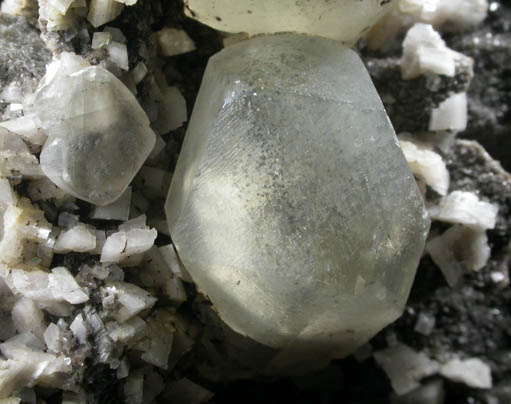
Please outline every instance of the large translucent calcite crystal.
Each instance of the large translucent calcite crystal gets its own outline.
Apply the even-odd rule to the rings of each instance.
[[[60,60],[49,67],[43,83],[29,108],[35,115],[48,136],[40,157],[41,167],[44,172],[58,187],[79,198],[98,205],[105,205],[114,201],[121,196],[151,151],[155,143],[155,135],[151,129],[149,119],[133,95],[124,84],[112,74],[100,66],[89,66],[86,61],[72,54],[63,54]]]
[[[244,32],[252,35],[285,32],[294,32],[321,36],[342,41],[350,45],[354,42],[394,6],[395,1],[388,0],[253,0],[185,0],[185,11],[187,15],[218,30],[235,33]]]
[[[424,246],[429,220],[417,187],[380,99],[361,60],[354,52],[331,40],[292,34],[254,38],[225,49],[209,60],[168,196],[166,211],[171,235],[181,259],[202,292],[208,295],[221,318],[235,331],[267,346],[279,349],[282,363],[300,358],[338,357],[348,354],[401,314]]]

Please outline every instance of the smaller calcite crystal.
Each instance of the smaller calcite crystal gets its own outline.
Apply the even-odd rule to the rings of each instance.
[[[112,74],[100,66],[90,66],[82,59],[72,54],[63,54],[60,60],[49,66],[43,84],[38,91],[30,108],[34,111],[41,126],[49,136],[40,156],[42,170],[56,185],[68,193],[97,205],[107,205],[121,196],[151,151],[155,143],[155,136],[149,125],[149,120],[135,98],[125,85]]]
[[[394,1],[364,0],[359,1],[349,0],[312,1],[280,0],[185,0],[185,11],[190,17],[221,31],[236,33],[243,32],[253,35],[283,32],[291,32],[315,35],[342,41],[347,44],[352,44],[388,11],[393,7]]]

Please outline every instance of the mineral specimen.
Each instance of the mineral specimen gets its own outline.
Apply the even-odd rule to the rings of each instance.
[[[41,126],[49,136],[40,156],[42,170],[54,183],[68,193],[97,205],[107,205],[121,196],[151,151],[155,143],[155,136],[149,126],[149,120],[130,91],[111,73],[99,66],[89,66],[86,61],[72,54],[63,54],[60,61],[56,61],[49,67],[42,86],[36,94],[33,103],[28,109],[34,112]]]
[[[343,356],[365,342],[381,328],[398,317],[403,309],[425,242],[429,221],[416,185],[379,98],[361,61],[354,52],[331,40],[294,34],[284,34],[253,39],[228,47],[210,59],[174,175],[166,206],[166,212],[172,238],[182,261],[201,290],[208,295],[223,320],[236,331],[270,347],[283,348],[282,355],[273,362],[277,368],[289,360],[304,360],[305,350],[313,362],[321,357]]]
[[[252,35],[268,33],[289,32],[303,33],[321,36],[342,41],[348,44],[352,44],[380,18],[393,7],[393,1],[369,0],[360,1],[346,0],[316,1],[292,0],[260,0],[256,2],[252,0],[185,0],[185,11],[187,15],[219,30],[229,32],[245,32]]]

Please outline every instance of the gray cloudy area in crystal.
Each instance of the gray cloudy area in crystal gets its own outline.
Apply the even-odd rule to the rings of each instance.
[[[253,39],[223,50],[209,61],[170,190],[166,211],[172,238],[186,267],[202,291],[209,296],[223,320],[235,330],[269,346],[339,356],[346,355],[400,315],[409,292],[428,229],[429,220],[417,187],[380,100],[360,59],[354,52],[333,41],[300,35],[287,34]]]

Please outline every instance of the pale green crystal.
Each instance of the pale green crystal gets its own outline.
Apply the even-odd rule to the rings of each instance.
[[[221,31],[232,32],[244,32],[252,35],[285,32],[305,33],[342,41],[348,44],[352,44],[394,6],[395,2],[378,0],[185,0],[185,11],[188,16]]]
[[[346,355],[400,315],[409,292],[424,245],[429,222],[421,197],[382,104],[360,59],[354,52],[331,40],[291,34],[255,38],[225,49],[211,58],[207,67],[169,193],[166,210],[171,236],[183,263],[201,290],[208,295],[222,319],[234,330],[270,347],[283,348],[283,361],[296,361],[298,357],[341,356]]]

